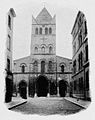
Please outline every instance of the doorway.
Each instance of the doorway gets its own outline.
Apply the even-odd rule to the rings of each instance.
[[[59,91],[60,97],[65,97],[67,90],[67,85],[65,81],[64,80],[60,80],[59,83]]]
[[[46,76],[42,75],[40,75],[37,79],[36,86],[37,96],[40,97],[46,97],[48,92],[48,78]]]
[[[19,91],[20,95],[23,99],[27,99],[27,84],[23,79],[19,84]]]

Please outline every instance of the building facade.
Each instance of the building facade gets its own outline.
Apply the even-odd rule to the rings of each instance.
[[[72,40],[73,52],[73,59],[72,57],[73,70],[72,81],[71,83],[73,96],[79,98],[85,99],[89,99],[90,98],[89,87],[89,64],[88,49],[88,43],[87,28],[87,22],[84,14],[80,11],[79,11],[76,18],[71,34],[72,34],[73,42]]]
[[[9,12],[7,14],[7,33],[6,48],[6,55],[5,62],[6,68],[5,66],[6,74],[5,82],[6,84],[6,91],[5,95],[6,93],[5,97],[5,101],[7,102],[11,100],[11,96],[12,92],[11,94],[12,86],[13,79],[12,72],[12,65],[13,63],[12,58],[13,44],[13,18],[16,17],[15,10],[14,12],[13,8],[10,8]]]
[[[14,85],[16,89],[16,91],[19,91],[19,85],[23,79],[26,82],[28,94],[30,96],[35,96],[36,93],[37,95],[38,96],[56,95],[58,95],[58,87],[59,79],[57,78],[63,79],[68,82],[70,81],[71,77],[72,76],[64,73],[66,72],[70,73],[71,72],[71,68],[72,60],[67,58],[61,57],[56,55],[56,16],[52,17],[45,7],[44,7],[35,19],[32,15],[32,26],[31,41],[30,56],[25,57],[17,60],[14,60]],[[62,74],[63,73],[65,74]],[[43,92],[44,91],[46,92]]]

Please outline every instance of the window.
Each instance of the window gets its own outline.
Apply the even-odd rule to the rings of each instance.
[[[8,46],[7,44],[8,48],[7,46],[8,50],[11,50],[11,38],[9,34],[8,36]]]
[[[39,34],[42,34],[42,28],[40,28]]]
[[[22,73],[26,72],[25,71],[25,66],[23,65],[22,64],[21,69]]]
[[[33,72],[37,72],[38,70],[38,62],[36,60],[33,64]]]
[[[35,48],[35,53],[39,52],[38,51],[38,48],[36,46]]]
[[[80,57],[80,66],[82,69],[83,63],[83,54],[81,50]]]
[[[44,45],[41,49],[42,53],[45,53],[45,48]]]
[[[78,38],[79,44],[79,48],[82,44],[82,29],[79,33]]]
[[[10,59],[7,59],[7,70],[10,71]]]
[[[64,73],[64,65],[61,65],[61,72]]]
[[[48,68],[49,66],[49,72],[53,71],[52,70],[52,61],[49,61]]]
[[[78,68],[80,71],[80,53],[78,56]]]
[[[49,53],[52,53],[52,47],[50,45],[49,49]]]
[[[52,34],[52,28],[49,28],[49,34]]]
[[[48,28],[45,28],[45,33],[47,36],[48,32]]]
[[[85,26],[85,35],[87,35],[87,25],[86,21],[84,22]]]
[[[8,16],[8,25],[11,30],[11,18],[9,14]]]
[[[82,68],[83,64],[83,55],[82,51],[81,51],[78,57],[79,69],[80,70]]]
[[[76,59],[73,63],[73,73],[76,73]]]
[[[41,61],[41,73],[44,73],[45,71],[45,61]]]
[[[35,34],[38,34],[38,28],[35,29]]]
[[[85,52],[86,58],[85,57],[87,63],[88,59],[88,46],[87,44],[85,48]]]
[[[89,71],[87,71],[86,74],[86,89],[89,90]]]

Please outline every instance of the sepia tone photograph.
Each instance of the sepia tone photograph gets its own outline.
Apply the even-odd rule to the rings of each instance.
[[[54,5],[46,1],[36,2],[30,2],[21,3],[16,6],[9,7],[6,13],[6,39],[5,62],[5,84],[4,99],[4,103],[8,110],[16,113],[20,113],[26,115],[38,115],[42,116],[55,115],[59,115],[63,116],[75,114],[85,111],[89,106],[91,102],[90,78],[89,76],[90,70],[89,47],[89,40],[88,33],[89,35],[88,26],[88,21],[85,12],[78,8],[74,8],[70,6],[61,5],[61,6],[54,3]]]

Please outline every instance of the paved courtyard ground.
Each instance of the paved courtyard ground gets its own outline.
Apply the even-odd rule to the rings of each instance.
[[[76,113],[82,110],[83,110],[83,108],[63,98],[54,97],[50,98],[52,97],[49,98],[45,97],[38,97],[36,98],[30,98],[26,101],[28,102],[24,104],[16,107],[10,110],[12,110],[17,112],[21,112],[25,114],[32,114],[47,115],[57,114],[66,115]]]

